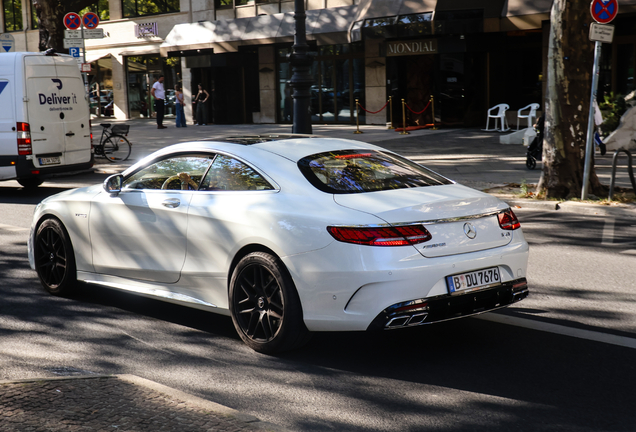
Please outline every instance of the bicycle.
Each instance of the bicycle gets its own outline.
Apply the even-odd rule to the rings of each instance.
[[[129,125],[115,125],[111,128],[111,124],[107,123],[103,123],[99,125],[103,127],[99,145],[95,145],[95,154],[99,156],[103,156],[111,162],[122,161],[127,160],[130,155],[132,146],[126,137],[129,131]]]

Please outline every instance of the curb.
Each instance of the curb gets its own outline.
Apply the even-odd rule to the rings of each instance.
[[[189,405],[203,411],[206,411],[220,416],[232,418],[241,422],[253,428],[270,432],[289,432],[289,430],[281,426],[268,422],[262,421],[256,417],[208,400],[189,394],[144,378],[129,374],[111,375],[96,374],[94,375],[82,375],[58,377],[39,378],[35,378],[12,380],[0,380],[0,385],[13,384],[82,380],[113,379],[118,379],[140,387],[160,393]]]
[[[548,211],[560,211],[566,213],[573,213],[586,215],[609,216],[636,217],[636,204],[630,204],[607,205],[584,203],[573,201],[539,201],[531,199],[516,198],[505,195],[491,194],[513,207],[524,209],[528,209]]]

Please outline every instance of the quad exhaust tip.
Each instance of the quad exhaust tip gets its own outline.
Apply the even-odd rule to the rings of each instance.
[[[407,327],[412,326],[422,325],[428,316],[428,312],[424,312],[411,315],[405,315],[391,318],[386,324],[385,327],[386,329]]]

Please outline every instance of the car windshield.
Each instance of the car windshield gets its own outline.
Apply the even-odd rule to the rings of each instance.
[[[339,194],[347,194],[439,185],[452,184],[451,181],[419,165],[397,155],[386,152],[371,150],[360,151],[344,150],[316,154],[301,159],[298,163],[299,168],[310,183],[320,190],[328,193]]]

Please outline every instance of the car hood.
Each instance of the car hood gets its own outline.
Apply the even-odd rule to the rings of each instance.
[[[103,186],[100,184],[64,191],[46,198],[41,203],[48,203],[53,201],[64,200],[85,200],[91,198],[102,191],[103,191]]]
[[[334,200],[340,205],[375,215],[390,224],[399,224],[423,222],[433,237],[430,241],[417,245],[418,252],[427,257],[443,256],[489,249],[506,245],[512,240],[512,233],[501,229],[496,213],[510,206],[495,197],[457,184],[444,185],[366,193],[335,195]],[[477,234],[474,238],[469,238],[467,222]]]

